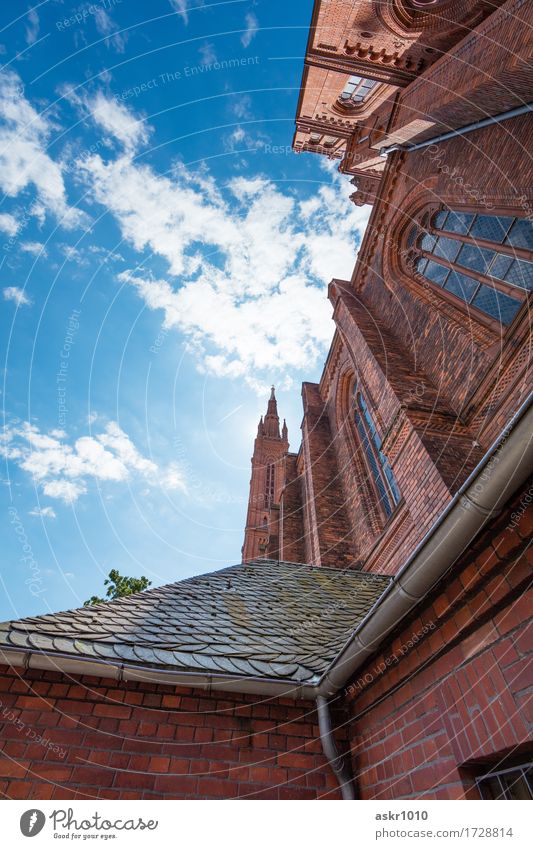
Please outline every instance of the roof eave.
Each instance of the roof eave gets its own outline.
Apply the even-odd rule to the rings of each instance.
[[[291,680],[261,677],[229,676],[212,673],[203,673],[127,664],[114,664],[104,660],[92,659],[26,649],[8,648],[0,646],[0,661],[14,668],[35,669],[59,672],[70,675],[88,675],[123,682],[133,681],[198,688],[208,691],[219,691],[298,699],[314,699],[318,676],[306,683]]]

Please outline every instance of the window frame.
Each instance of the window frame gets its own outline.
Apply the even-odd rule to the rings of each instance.
[[[490,210],[491,217],[513,219],[500,243],[444,229],[436,224],[435,220],[438,214],[443,212],[462,213],[473,216],[488,215],[487,211],[470,207],[448,206],[444,204],[425,209],[424,213],[412,219],[406,231],[407,244],[416,276],[422,278],[426,286],[467,315],[501,334],[502,326],[506,330],[513,325],[523,306],[533,291],[490,275],[460,264],[457,254],[453,260],[449,260],[421,247],[420,242],[425,235],[433,236],[436,240],[442,237],[458,242],[460,252],[462,245],[471,245],[479,249],[492,250],[499,256],[507,256],[513,259],[527,261],[533,265],[533,251],[503,243],[510,233],[516,221],[529,219],[510,210]],[[425,275],[425,270],[419,271],[417,267],[421,259],[425,259],[457,273],[462,274],[478,285],[470,302],[451,291],[443,287],[449,280],[439,283]],[[518,302],[518,306],[513,317],[505,322],[476,306],[473,302],[480,291],[479,283],[490,289],[496,290]]]
[[[266,469],[265,476],[265,503],[268,509],[275,503],[275,461],[269,458],[265,464]]]
[[[528,778],[527,772],[533,772],[533,762],[527,762],[511,767],[501,769],[497,769],[475,776],[476,787],[482,801],[493,801],[504,800],[514,800],[514,797],[507,796],[507,791],[499,776],[508,775],[511,773],[521,774],[520,777],[524,781],[530,795],[530,799],[533,799],[533,778]],[[500,785],[501,793],[496,797],[484,795],[483,790],[483,783],[496,779]]]
[[[342,107],[352,110],[361,108],[367,105],[369,99],[373,97],[380,85],[381,81],[362,76],[358,74],[350,74],[337,98],[337,104]],[[346,88],[354,77],[357,77],[359,81],[351,94],[347,97],[342,96],[345,92]],[[372,84],[364,96],[361,100],[354,100],[353,95],[357,93],[361,88],[365,88],[364,82]]]
[[[357,444],[361,451],[362,460],[367,472],[367,477],[373,492],[375,504],[382,518],[383,525],[388,524],[394,516],[403,498],[390,462],[386,454],[376,444],[375,435],[382,446],[382,440],[376,425],[375,417],[372,413],[366,400],[365,394],[357,380],[352,385],[351,398],[352,422]],[[393,480],[394,486],[390,482],[384,467],[388,466]],[[368,417],[372,423],[374,434],[370,429]],[[360,431],[360,426],[365,435],[365,443]],[[381,493],[378,478],[381,484],[385,498]],[[369,458],[369,451],[373,457],[373,464]],[[357,417],[361,423],[359,428]],[[376,474],[373,468],[374,464],[376,469]]]

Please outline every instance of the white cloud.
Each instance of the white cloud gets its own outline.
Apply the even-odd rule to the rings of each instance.
[[[47,118],[37,112],[25,96],[20,78],[15,72],[3,69],[0,73],[0,186],[7,196],[14,198],[29,186],[34,186],[39,203],[35,206],[35,215],[40,208],[54,214],[65,227],[73,227],[85,220],[83,214],[68,205],[61,166],[48,155],[47,146],[52,130],[51,125]]]
[[[243,378],[252,386],[263,386],[268,373],[276,372],[276,381],[285,380],[296,369],[310,369],[324,354],[333,330],[326,298],[326,285],[332,277],[349,277],[353,268],[357,244],[368,219],[368,211],[354,206],[348,199],[352,186],[328,163],[324,164],[324,181],[311,200],[300,201],[295,194],[283,191],[264,176],[238,177],[221,186],[204,170],[194,173],[178,165],[170,176],[160,176],[149,165],[136,163],[127,152],[106,162],[96,153],[82,162],[81,171],[95,199],[115,215],[124,239],[138,251],[143,268],[149,268],[152,253],[168,261],[168,275],[151,275],[149,271],[122,272],[118,279],[133,286],[149,308],[163,311],[165,328],[178,328],[198,354],[200,371]],[[247,143],[237,128],[235,142]]]
[[[16,218],[12,215],[7,213],[0,213],[0,231],[5,233],[10,236],[14,236],[17,232],[19,228],[19,223]]]
[[[169,0],[171,6],[182,19],[186,26],[189,20],[188,12],[194,8],[200,7],[204,5],[204,0]]]
[[[108,13],[100,6],[96,4],[93,8],[93,12],[97,31],[105,38],[106,45],[115,49],[117,53],[124,53],[127,40],[127,34],[119,32],[115,32],[116,24]]]
[[[37,517],[56,519],[56,514],[53,508],[49,506],[46,507],[35,507],[33,510],[29,511],[29,515]]]
[[[28,13],[28,24],[26,28],[26,41],[28,45],[34,44],[37,39],[39,34],[40,24],[39,15],[35,9],[31,9]]]
[[[30,297],[19,287],[11,286],[3,289],[3,296],[5,300],[10,300],[16,303],[18,307],[26,305],[31,305],[32,301]]]
[[[215,63],[217,60],[217,55],[213,44],[208,42],[199,47],[199,52],[201,57],[201,61],[202,65],[209,65]]]
[[[80,251],[76,247],[66,244],[62,243],[58,245],[58,246],[68,262],[74,262],[78,265],[86,265],[87,261],[83,257]]]
[[[104,130],[104,135],[100,143],[109,146],[109,139],[113,138],[122,144],[126,152],[132,153],[141,145],[148,141],[151,130],[142,117],[137,117],[121,103],[114,99],[106,96],[101,90],[91,97],[85,93],[79,94],[70,86],[64,85],[59,89],[63,97],[67,100],[85,117],[89,117],[97,126],[100,130]],[[82,162],[86,157],[86,153],[82,158]]]
[[[130,111],[122,104],[105,96],[102,92],[98,92],[96,96],[86,102],[91,112],[93,120],[108,133],[121,142],[127,151],[134,151],[140,144],[147,143],[149,136],[149,130],[146,124],[141,120],[135,119]]]
[[[241,42],[244,48],[248,47],[258,31],[259,25],[258,19],[254,13],[248,12],[245,17],[246,29],[241,36]]]
[[[268,141],[268,136],[259,131],[252,135],[238,124],[231,133],[223,138],[224,147],[227,151],[234,152],[238,151],[243,152],[255,151],[265,147]]]
[[[71,504],[88,491],[88,483],[92,479],[102,482],[125,482],[135,475],[152,486],[159,486],[166,490],[179,490],[185,492],[187,488],[185,475],[177,464],[173,463],[166,467],[161,467],[141,454],[125,432],[114,422],[109,422],[100,434],[79,437],[70,444],[63,431],[53,430],[46,434],[41,432],[37,427],[26,422],[20,425],[15,424],[5,430],[0,441],[0,453],[32,476],[35,482],[48,497],[62,500]]]
[[[252,120],[253,114],[251,109],[252,103],[251,97],[248,95],[239,95],[232,98],[230,105],[230,110],[238,119],[245,120]]]
[[[44,244],[37,242],[23,242],[20,247],[23,252],[29,253],[38,256],[46,257],[47,253]]]

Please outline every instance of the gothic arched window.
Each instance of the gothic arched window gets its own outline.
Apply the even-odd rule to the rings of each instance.
[[[339,97],[340,102],[345,105],[360,105],[375,87],[379,81],[369,79],[354,75],[349,77]]]
[[[275,486],[275,468],[274,463],[269,461],[267,464],[266,471],[265,497],[266,503],[269,507],[273,504],[274,500]]]
[[[356,386],[354,392],[355,397],[354,410],[354,419],[356,428],[369,470],[375,485],[381,506],[387,518],[391,516],[401,497],[390,463],[382,450],[382,443],[372,415],[360,390]]]
[[[441,209],[432,216],[426,229],[417,224],[409,233],[408,243],[417,248],[416,268],[418,273],[464,302],[504,324],[511,322],[525,299],[527,291],[533,290],[533,222],[522,218]]]

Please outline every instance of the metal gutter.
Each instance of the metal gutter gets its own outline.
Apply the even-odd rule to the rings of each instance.
[[[309,700],[314,699],[318,676],[304,684],[288,679],[275,679],[232,676],[214,673],[200,673],[184,671],[173,671],[169,669],[109,662],[104,660],[94,659],[89,660],[75,656],[57,653],[50,654],[37,650],[33,651],[25,649],[0,647],[0,662],[16,667],[62,672],[66,674],[89,675],[120,681],[140,681],[177,686],[195,687],[209,691],[220,691]]]
[[[533,111],[533,102],[480,120],[466,125],[460,128],[446,132],[432,138],[412,145],[404,144],[397,144],[380,149],[380,156],[385,157],[396,151],[401,151],[409,153],[426,147],[433,144],[437,144],[458,136],[462,136],[487,126],[501,123],[507,120],[529,112]]]

